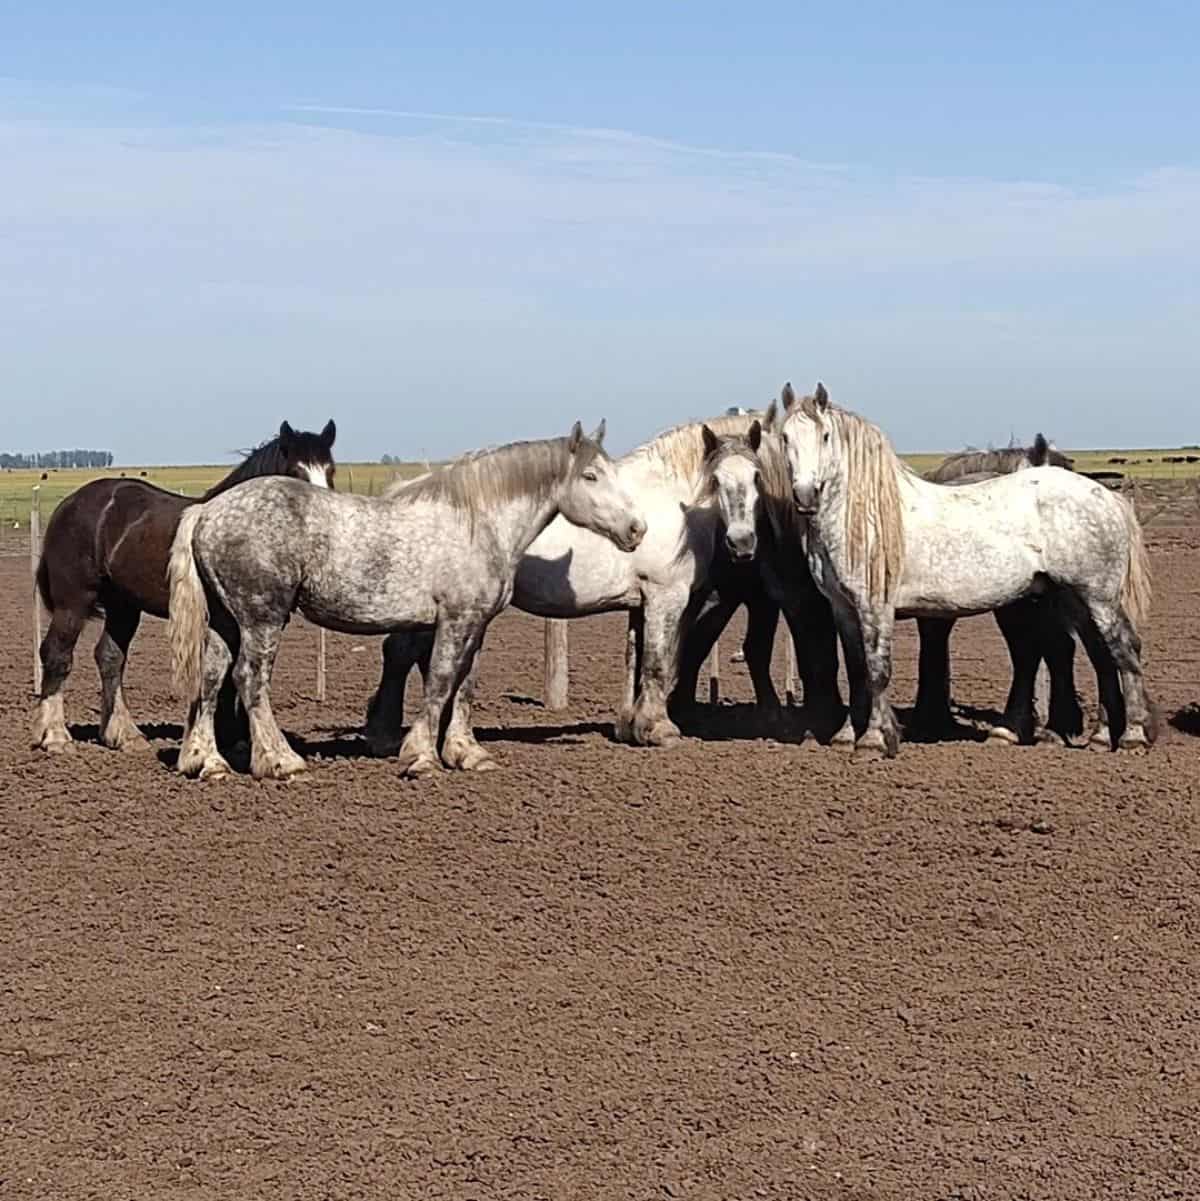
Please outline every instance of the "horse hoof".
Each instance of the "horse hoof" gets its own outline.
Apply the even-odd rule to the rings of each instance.
[[[219,756],[205,762],[195,774],[200,781],[216,781],[224,779],[231,774],[231,770],[227,762]]]
[[[987,737],[987,741],[999,744],[1016,746],[1020,744],[1020,738],[1014,731],[1004,726],[998,725],[990,728]]]
[[[300,756],[292,754],[287,756],[283,755],[262,758],[255,762],[252,756],[251,775],[256,779],[263,780],[267,779],[286,780],[304,772],[306,768],[305,762]]]
[[[436,757],[429,753],[423,753],[415,756],[410,762],[401,765],[401,773],[403,777],[416,779],[431,775],[439,769],[440,765]]]
[[[34,748],[39,749],[50,755],[62,754],[73,749],[74,741],[68,733],[58,734],[45,734],[34,743]]]
[[[1141,727],[1129,727],[1119,740],[1119,749],[1126,751],[1143,752],[1149,751],[1149,741],[1145,732]]]
[[[650,747],[667,748],[675,745],[681,741],[682,735],[677,725],[673,722],[667,720],[655,723],[644,736],[642,740],[643,744]]]
[[[374,738],[368,735],[365,740],[366,747],[369,755],[375,758],[390,758],[398,755],[402,743],[397,739]]]
[[[1111,736],[1107,727],[1101,727],[1096,729],[1090,737],[1087,745],[1089,750],[1100,751],[1112,751],[1112,745]]]
[[[443,751],[443,762],[447,768],[466,771],[483,771],[496,770],[498,766],[490,754],[477,743],[465,742],[448,744]]]
[[[102,738],[103,744],[109,749],[120,752],[135,752],[148,750],[150,746],[149,740],[135,727],[105,732]]]
[[[1069,740],[1055,730],[1046,727],[1038,730],[1035,736],[1035,743],[1040,746],[1061,747],[1066,747],[1070,745]]]

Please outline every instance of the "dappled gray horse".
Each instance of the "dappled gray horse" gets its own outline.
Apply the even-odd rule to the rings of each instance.
[[[1101,729],[1122,748],[1144,748],[1154,735],[1142,672],[1138,627],[1148,612],[1151,582],[1140,526],[1130,504],[1095,482],[1054,467],[1037,467],[958,488],[946,488],[922,479],[901,462],[880,429],[859,416],[831,405],[821,384],[812,396],[790,404],[783,431],[796,506],[809,517],[808,558],[815,581],[831,602],[843,640],[860,644],[867,673],[869,709],[852,715],[862,720],[857,747],[871,753],[896,754],[900,735],[888,696],[894,623],[897,617],[956,617],[995,610],[1027,596],[1053,591],[1061,598],[1097,672],[1103,711]]]
[[[250,721],[252,775],[286,779],[306,766],[285,742],[270,707],[269,684],[280,635],[294,609],[324,628],[358,634],[381,634],[400,629],[433,629],[433,638],[424,707],[401,748],[402,771],[413,776],[434,770],[443,729],[442,759],[450,768],[479,769],[494,765],[468,728],[448,721],[454,695],[472,686],[474,662],[489,622],[510,600],[516,568],[531,543],[559,514],[609,540],[623,554],[638,548],[647,527],[601,446],[603,427],[587,439],[577,422],[569,437],[515,444],[473,454],[376,498],[322,491],[284,479],[252,481],[188,511],[181,521],[170,555],[170,635],[175,678],[190,703],[179,769],[209,779],[229,771],[212,737],[216,695],[236,645],[233,678]]]
[[[705,449],[701,421],[670,429],[615,461],[618,478],[648,522],[648,533],[632,556],[619,553],[609,542],[564,520],[553,521],[520,559],[511,602],[524,612],[550,618],[570,618],[617,610],[630,611],[625,692],[615,728],[619,739],[645,745],[666,745],[678,739],[680,730],[668,714],[667,703],[678,676],[680,636],[693,595],[706,588],[721,534],[721,519],[704,474]],[[384,639],[382,680],[367,706],[366,737],[375,754],[391,754],[400,738],[405,683],[412,665],[421,663],[429,653],[428,635],[399,635]],[[749,413],[716,417],[708,423],[717,433],[746,432],[756,418]]]
[[[1074,641],[1068,619],[1058,611],[1053,597],[1030,597],[997,610],[994,614],[1009,651],[1014,674],[1003,714],[988,734],[993,740],[1029,743],[1037,738],[1038,707],[1033,696],[1041,678],[1040,664],[1044,661],[1050,676],[1046,726],[1042,738],[1070,742],[1083,731],[1083,714],[1074,684]],[[949,640],[956,620],[952,618],[918,617],[920,651],[918,691],[914,719],[919,728],[930,732],[955,726],[950,706],[951,684]],[[1055,449],[1039,431],[1032,446],[985,451],[965,451],[949,456],[924,478],[949,486],[963,486],[1032,467],[1051,465],[1073,470],[1073,460]]]

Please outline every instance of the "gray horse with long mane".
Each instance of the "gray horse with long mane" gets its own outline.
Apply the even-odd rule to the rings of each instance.
[[[1051,593],[1061,599],[1092,660],[1100,687],[1102,726],[1111,746],[1145,748],[1155,733],[1143,677],[1139,628],[1150,607],[1150,577],[1141,528],[1130,504],[1093,481],[1052,466],[1037,467],[952,489],[922,479],[901,462],[880,429],[856,414],[832,406],[823,385],[813,395],[791,405],[783,429],[796,506],[809,516],[808,560],[816,582],[831,602],[843,638],[860,644],[867,668],[868,705],[856,747],[870,753],[896,754],[900,734],[888,697],[894,624],[897,617],[955,617],[996,610],[1032,595]]]
[[[424,707],[400,750],[401,767],[408,776],[430,772],[438,766],[438,746],[446,766],[471,770],[495,766],[475,740],[472,731],[452,719],[454,695],[473,688],[474,663],[489,622],[510,600],[517,567],[530,544],[558,514],[608,539],[624,553],[637,549],[647,525],[619,481],[612,461],[602,449],[603,425],[591,439],[576,424],[568,437],[514,444],[478,453],[429,473],[383,498],[325,492],[281,478],[250,482],[184,514],[170,555],[170,635],[175,679],[190,703],[179,770],[211,779],[229,771],[214,742],[213,719],[218,689],[237,645],[233,678],[251,725],[251,774],[284,779],[304,769],[304,760],[287,745],[271,710],[268,686],[281,633],[294,609],[322,627],[355,634],[383,634],[402,629],[434,630]]]

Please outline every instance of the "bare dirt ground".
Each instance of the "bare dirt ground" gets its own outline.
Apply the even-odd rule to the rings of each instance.
[[[855,765],[831,750],[758,739],[741,710],[723,709],[700,737],[668,752],[614,746],[609,725],[620,688],[620,618],[572,624],[572,707],[560,715],[540,708],[541,623],[507,614],[492,627],[477,718],[504,771],[405,783],[390,762],[364,758],[355,732],[378,669],[378,641],[330,636],[328,702],[314,702],[315,633],[300,622],[289,632],[275,678],[281,722],[313,764],[307,778],[288,784],[184,782],[171,769],[181,709],[167,688],[162,624],[148,619],[133,651],[130,704],[154,737],[152,753],[129,758],[87,742],[53,761],[29,749],[31,654],[28,560],[0,559],[0,1196],[7,1198],[812,1198],[1192,1198],[1200,1196],[1200,816],[1199,527],[1155,523],[1150,532],[1158,598],[1147,644],[1152,691],[1173,723],[1147,757],[963,742],[905,746],[895,762]],[[993,622],[974,618],[954,635],[955,698],[985,712],[1002,705],[1008,666]],[[81,646],[67,704],[78,737],[95,739],[94,631]],[[897,656],[897,701],[912,703],[916,632],[906,623]],[[744,702],[751,690],[723,640],[723,691]],[[1094,705],[1094,680],[1080,659],[1080,687]]]

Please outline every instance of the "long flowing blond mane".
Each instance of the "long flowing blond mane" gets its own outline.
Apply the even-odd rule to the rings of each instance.
[[[705,453],[702,429],[705,424],[717,436],[747,434],[755,419],[761,420],[763,414],[757,411],[738,414],[726,414],[703,421],[694,421],[679,425],[657,435],[649,441],[635,448],[622,457],[622,462],[647,461],[658,467],[668,476],[690,486],[697,486],[702,478]]]
[[[805,396],[799,403],[801,410],[812,419],[831,426],[839,439],[844,467],[844,529],[845,548],[850,569],[861,573],[869,598],[877,604],[891,601],[899,584],[905,552],[905,539],[900,484],[901,477],[915,474],[898,458],[882,429],[858,415],[830,404],[821,410],[812,396]]]

